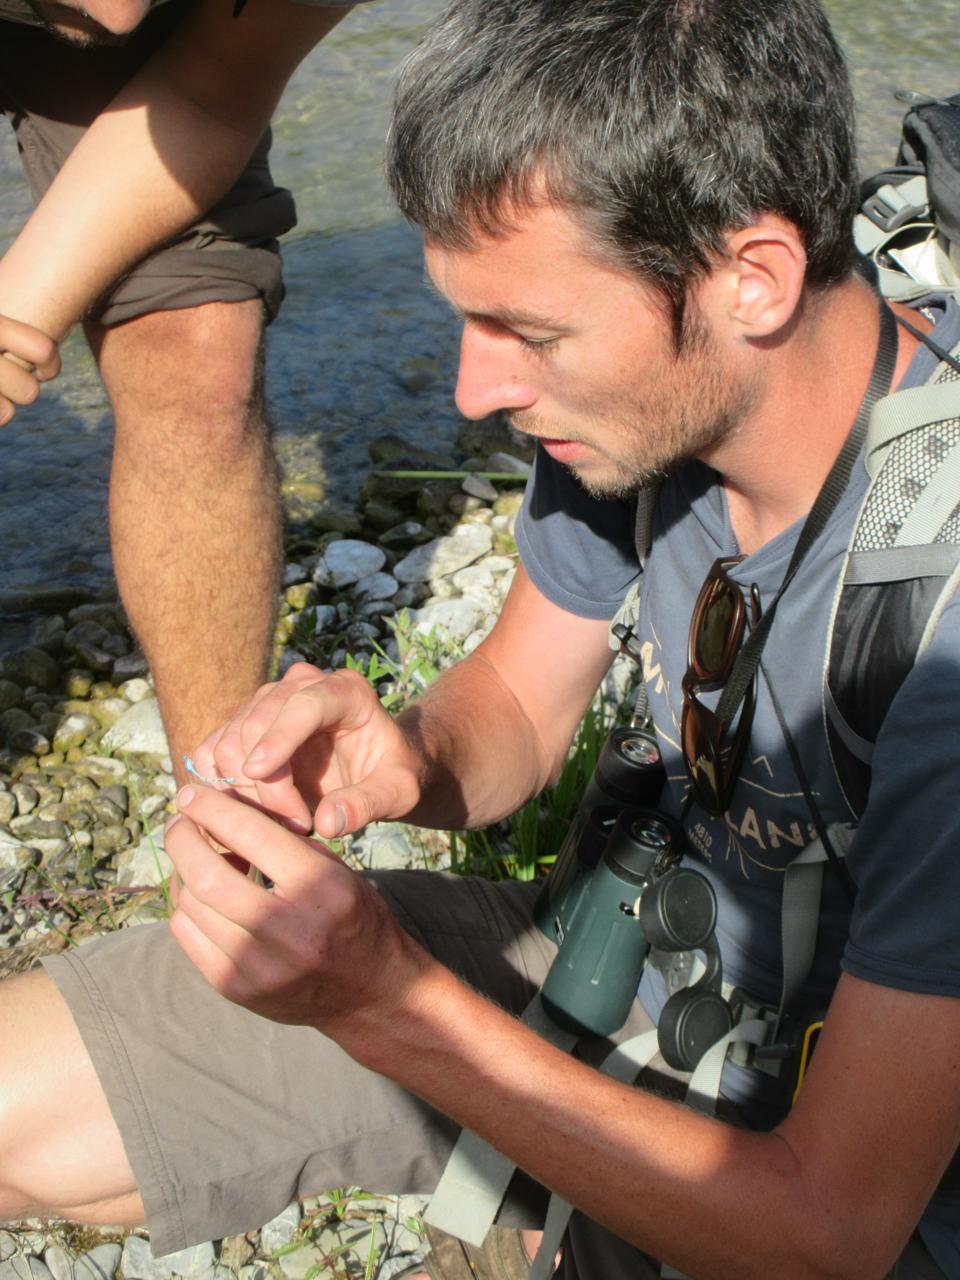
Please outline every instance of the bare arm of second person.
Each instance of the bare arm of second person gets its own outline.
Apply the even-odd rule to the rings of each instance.
[[[60,340],[95,298],[131,264],[190,224],[230,188],[266,126],[289,77],[306,53],[348,12],[347,8],[251,0],[235,22],[220,0],[199,0],[180,26],[90,126],[0,264],[0,313]],[[12,402],[27,403],[37,393],[15,381],[7,392],[6,421],[13,413]],[[50,364],[27,355],[18,356],[25,366]],[[13,344],[4,341],[4,355],[19,355]]]

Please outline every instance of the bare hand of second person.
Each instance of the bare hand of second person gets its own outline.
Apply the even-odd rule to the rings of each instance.
[[[59,373],[61,365],[57,344],[45,334],[28,324],[0,315],[0,426],[6,425],[14,416],[18,405],[28,405],[35,401],[40,391],[40,384],[53,378]]]

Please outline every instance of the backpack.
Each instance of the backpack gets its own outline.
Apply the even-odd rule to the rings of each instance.
[[[870,485],[857,517],[833,603],[822,687],[822,714],[830,758],[853,823],[860,820],[869,792],[873,748],[887,711],[913,664],[931,640],[942,612],[960,582],[960,360],[913,330],[941,359],[927,385],[889,394],[875,405],[864,445]],[[913,104],[905,116],[896,164],[863,182],[861,210],[855,218],[854,237],[866,272],[884,298],[913,301],[932,294],[960,297],[960,93],[947,101],[910,93],[897,95]],[[658,486],[643,489],[637,501],[635,543],[641,566],[649,551]],[[614,624],[636,621],[636,596],[618,614]]]

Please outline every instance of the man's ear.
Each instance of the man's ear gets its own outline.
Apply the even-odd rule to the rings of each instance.
[[[725,276],[724,302],[729,319],[737,325],[744,337],[758,339],[769,337],[788,326],[795,316],[802,297],[806,268],[806,254],[802,236],[795,225],[776,214],[764,214],[751,224],[730,234],[727,239],[727,260],[720,272]]]

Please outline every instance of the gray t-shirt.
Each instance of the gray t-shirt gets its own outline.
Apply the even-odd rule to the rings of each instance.
[[[858,892],[852,911],[835,875],[827,869],[815,960],[803,1004],[824,1009],[842,969],[870,981],[911,991],[960,996],[960,813],[956,801],[956,725],[960,719],[960,596],[946,608],[931,644],[907,677],[885,720],[875,750],[870,798],[847,859]],[[777,1004],[781,979],[781,898],[784,869],[814,834],[808,809],[771,702],[767,679],[773,685],[826,822],[845,821],[849,816],[829,762],[821,713],[821,684],[831,605],[854,520],[868,484],[861,461],[834,513],[784,594],[766,644],[750,743],[728,814],[714,819],[694,805],[685,825],[694,860],[716,888],[724,976],[759,1002]],[[695,462],[678,469],[662,487],[644,581],[638,627],[648,696],[669,779],[662,806],[676,815],[689,785],[680,752],[681,687],[692,607],[707,571],[717,557],[738,554],[722,487],[712,469]],[[630,503],[591,499],[565,469],[540,452],[518,524],[517,539],[524,565],[537,587],[560,607],[586,617],[611,617],[638,574]],[[782,580],[803,522],[799,521],[736,566],[730,575],[746,594],[755,583],[763,605],[770,603]],[[761,1073],[726,1070],[723,1091],[745,1108],[752,1122],[764,1128],[778,1119]],[[947,1211],[947,1239],[929,1240],[948,1275],[960,1278],[960,1200]],[[949,350],[960,341],[960,308],[952,302],[937,312],[936,341]],[[900,386],[920,385],[933,374],[937,359],[921,346]],[[643,1002],[654,1016],[666,998],[661,980],[648,965],[641,988]]]

